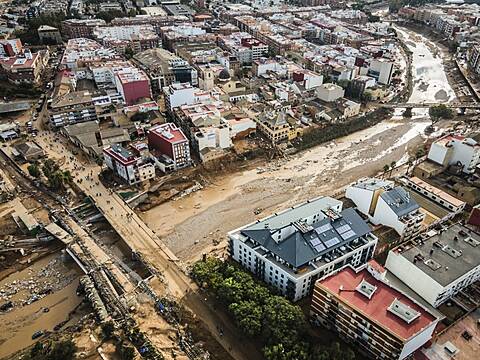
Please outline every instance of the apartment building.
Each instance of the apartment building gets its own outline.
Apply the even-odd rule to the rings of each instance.
[[[392,181],[370,178],[362,179],[348,187],[346,191],[346,197],[352,200],[355,204],[360,212],[367,216],[373,224],[381,224],[393,228],[400,235],[401,239],[408,239],[417,235],[422,229],[422,224],[425,218],[425,214],[420,211],[420,207],[417,203],[405,189],[399,186],[395,187]]]
[[[268,54],[268,46],[254,38],[249,34],[245,32],[237,32],[227,36],[219,36],[218,42],[219,46],[226,50],[231,52],[238,60],[243,65],[250,65],[254,61],[260,59]]]
[[[274,287],[283,295],[294,302],[311,294],[316,281],[348,265],[358,268],[366,263],[373,256],[377,240],[364,220],[352,209],[346,209],[342,211],[343,203],[330,197],[318,197],[232,231],[228,233],[230,257],[261,280]]]
[[[405,186],[428,198],[433,201],[440,206],[449,210],[450,214],[448,218],[454,217],[457,214],[461,213],[464,209],[466,205],[465,201],[460,200],[440,189],[424,181],[417,177],[403,177],[399,179]]]
[[[63,21],[61,26],[63,35],[68,39],[79,38],[93,38],[93,32],[96,27],[102,27],[106,26],[106,22],[101,19],[68,19]]]
[[[421,240],[401,245],[389,252],[386,262],[386,268],[433,307],[438,307],[467,286],[480,279],[480,235],[460,224],[455,224],[441,230],[430,230]]]
[[[449,134],[433,142],[427,156],[428,160],[432,161],[446,168],[451,165],[460,166],[463,172],[467,174],[473,174],[476,170],[477,166],[480,162],[480,145],[474,139],[468,138],[462,136]]]
[[[192,161],[190,155],[189,142],[182,130],[172,123],[164,123],[166,124],[156,125],[149,129],[147,135],[149,148],[158,160],[166,164],[173,164],[173,170],[175,170],[186,167],[191,165]]]
[[[132,25],[128,26],[120,26],[98,27],[93,30],[93,37],[106,47],[115,49],[118,53],[125,53],[126,49],[130,49],[135,53],[136,53],[161,46],[161,40],[151,25]]]
[[[469,67],[476,73],[474,74],[480,75],[480,44],[476,43],[475,43],[470,46],[470,47],[467,53],[467,59]]]
[[[74,70],[82,67],[89,62],[97,62],[117,60],[123,60],[123,58],[113,49],[106,48],[96,41],[85,38],[75,38],[68,41],[61,61],[61,66],[67,69]]]
[[[385,280],[385,270],[375,262],[371,260],[366,266],[356,270],[349,266],[338,272],[316,282],[314,289],[310,311],[312,318],[315,322],[335,331],[346,341],[357,345],[359,349],[373,359],[401,360],[410,356],[418,349],[431,340],[439,318],[415,300]]]
[[[153,92],[158,95],[164,87],[176,83],[189,83],[195,86],[198,83],[196,70],[186,61],[173,53],[167,50],[159,48],[155,48],[139,53],[134,56],[134,61],[149,77]]]
[[[108,168],[112,170],[117,176],[124,180],[127,184],[132,185],[146,181],[155,177],[155,166],[149,159],[143,158],[136,152],[135,148],[127,149],[119,144],[114,144],[103,149],[104,162]]]
[[[23,46],[20,39],[0,39],[0,58],[7,57],[12,57],[17,55],[21,55],[23,51]]]
[[[123,98],[124,103],[128,106],[135,104],[141,99],[149,99],[152,97],[149,79],[147,75],[141,70],[134,67],[130,67],[128,68],[124,68],[118,71],[115,71],[115,82],[117,90]]]
[[[31,53],[28,49],[21,54],[8,57],[0,58],[0,76],[12,83],[17,85],[24,84],[38,84],[42,73],[45,68],[45,64],[49,57],[49,53],[48,50],[35,53]]]

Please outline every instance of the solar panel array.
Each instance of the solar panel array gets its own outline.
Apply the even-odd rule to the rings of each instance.
[[[318,244],[320,245],[314,246],[314,247],[317,252],[320,252],[326,249],[326,247],[322,244]]]
[[[333,237],[333,238],[326,241],[324,243],[328,248],[332,247],[337,244],[341,242],[340,241],[337,237]]]
[[[354,236],[355,236],[355,232],[352,230],[350,230],[344,233],[340,234],[343,239],[345,240],[350,238]]]
[[[355,236],[356,235],[349,224],[343,221],[339,222],[343,225],[334,228],[330,222],[324,224],[314,229],[317,236],[316,238],[313,233],[309,240],[312,247],[318,252],[324,251],[324,250],[335,246],[343,241]],[[336,236],[339,233],[340,237]]]

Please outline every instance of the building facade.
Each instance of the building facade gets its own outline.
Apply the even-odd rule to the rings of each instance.
[[[138,154],[134,154],[134,152],[125,148],[118,144],[114,144],[103,149],[104,162],[107,166],[110,169],[118,176],[130,185],[132,185],[146,181],[155,177],[155,167],[153,163],[141,158]]]
[[[467,286],[480,279],[480,234],[459,224],[455,224],[439,231],[430,230],[421,241],[402,245],[390,251],[386,261],[386,268],[432,306],[438,307]]]
[[[167,124],[157,125],[149,129],[147,136],[149,147],[158,159],[159,158],[166,157],[169,163],[173,163],[174,170],[190,166],[192,162],[190,154],[189,144],[188,140],[181,129],[177,128],[175,124],[171,123],[165,123]]]
[[[274,287],[283,295],[292,301],[296,301],[310,294],[316,281],[350,264],[355,268],[365,264],[373,255],[378,239],[372,234],[369,227],[353,209],[342,210],[343,203],[330,197],[319,197],[280,212],[264,219],[229,232],[229,253],[232,259],[266,283]]]
[[[369,358],[376,359],[400,360],[409,357],[415,351],[432,339],[433,333],[439,319],[410,297],[394,287],[383,278],[383,271],[377,263],[371,262],[358,271],[349,267],[316,282],[313,295],[310,312],[315,322],[335,331],[348,342],[357,345],[362,352],[368,354]]]

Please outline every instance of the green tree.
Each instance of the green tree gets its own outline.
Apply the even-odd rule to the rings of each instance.
[[[77,348],[73,341],[69,340],[66,340],[55,343],[49,355],[46,359],[51,360],[67,360],[74,359]]]
[[[287,347],[292,347],[300,338],[306,328],[306,323],[303,312],[301,311],[300,307],[293,305],[285,298],[278,296],[271,296],[267,301],[264,308],[264,330],[265,338],[271,343],[281,343]]]
[[[383,173],[385,178],[386,173],[389,171],[390,167],[390,165],[386,164],[383,166]]]
[[[125,13],[119,10],[111,10],[107,12],[106,11],[102,11],[96,14],[96,17],[100,19],[103,19],[105,22],[110,23],[113,19],[118,18],[125,17]]]
[[[59,166],[56,163],[56,162],[51,159],[47,159],[43,164],[42,171],[47,178],[49,178],[51,177],[53,173],[57,172],[59,170]]]
[[[344,89],[347,89],[349,86],[351,82],[351,81],[346,79],[342,79],[337,81],[337,85],[338,85]]]
[[[430,107],[429,112],[430,118],[431,116],[432,123],[434,123],[441,119],[449,119],[453,118],[454,114],[453,110],[449,108],[444,104],[440,104],[435,106]]]
[[[127,59],[131,59],[134,55],[134,52],[132,48],[128,46],[128,47],[125,48],[125,56]]]
[[[395,169],[396,163],[395,161],[392,161],[390,165],[390,176],[391,176],[394,169]]]
[[[232,313],[236,323],[241,330],[246,334],[251,337],[255,337],[261,334],[262,328],[263,311],[261,307],[254,301],[242,301],[238,303],[233,303],[229,305],[229,311]]]
[[[27,169],[30,175],[35,178],[39,178],[41,174],[40,169],[38,165],[38,163],[32,163],[34,164],[30,164]]]
[[[114,323],[111,321],[105,322],[107,323],[102,324],[102,333],[105,340],[107,340],[111,338],[115,329]]]

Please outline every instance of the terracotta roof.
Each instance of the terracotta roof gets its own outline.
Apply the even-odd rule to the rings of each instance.
[[[377,280],[365,269],[357,273],[352,268],[346,268],[338,273],[318,282],[317,285],[326,289],[331,293],[335,295],[345,303],[359,312],[372,321],[387,329],[398,337],[407,340],[430,325],[436,318],[414,302],[408,297],[390,286],[382,282]],[[388,310],[388,309],[396,299],[420,314],[416,319],[409,323]],[[364,280],[377,288],[370,299],[355,289]],[[343,286],[343,291],[339,290]]]

